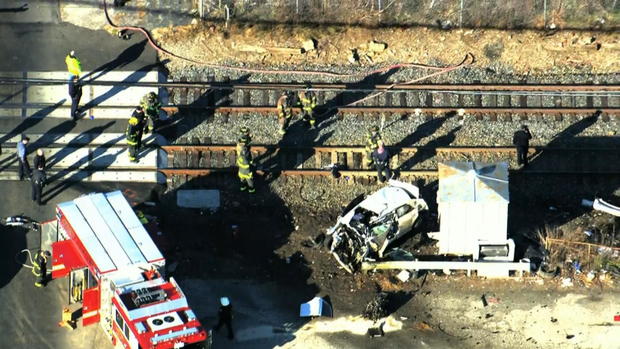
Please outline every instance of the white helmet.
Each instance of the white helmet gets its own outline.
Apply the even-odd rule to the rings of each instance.
[[[221,305],[224,306],[228,306],[230,303],[230,301],[228,297],[221,297],[220,300]]]

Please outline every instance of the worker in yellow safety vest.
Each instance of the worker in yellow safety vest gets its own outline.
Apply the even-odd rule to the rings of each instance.
[[[138,150],[138,145],[140,142],[140,131],[142,126],[139,121],[137,117],[133,116],[129,119],[128,126],[126,132],[126,136],[128,148],[128,153],[130,161],[134,162],[138,162],[137,156]]]
[[[372,155],[375,150],[379,147],[379,142],[382,141],[382,137],[379,131],[379,127],[373,126],[368,130],[366,137],[366,144],[365,148],[366,162],[367,166],[372,166],[374,162]]]
[[[47,264],[48,252],[40,250],[34,256],[32,272],[39,279],[33,284],[37,287],[46,287],[47,268]]]
[[[245,191],[247,190],[250,194],[255,192],[252,167],[253,163],[251,153],[249,149],[248,139],[243,137],[238,140],[236,149],[237,153],[237,158],[236,163],[238,167],[238,175],[240,182],[240,191]]]
[[[280,126],[279,131],[280,135],[284,135],[292,117],[292,93],[289,91],[284,91],[277,101],[277,105],[276,106],[278,114],[278,122]]]
[[[315,117],[314,112],[317,102],[317,98],[315,94],[309,90],[304,91],[300,91],[298,94],[299,100],[302,110],[302,118],[311,128],[314,127],[316,121]]]
[[[82,72],[81,62],[75,55],[75,51],[72,50],[65,58],[65,62],[67,66],[68,71],[70,74],[70,79],[74,79],[72,78],[77,75],[78,79]]]

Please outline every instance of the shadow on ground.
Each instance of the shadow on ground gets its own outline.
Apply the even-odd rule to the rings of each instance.
[[[295,338],[293,333],[307,321],[298,317],[299,305],[313,298],[320,291],[316,285],[307,283],[312,271],[307,260],[300,252],[286,258],[282,257],[275,252],[282,246],[288,243],[290,234],[295,230],[291,213],[281,198],[262,183],[257,183],[257,191],[254,195],[239,192],[236,176],[232,174],[228,177],[211,176],[195,178],[182,184],[175,180],[174,188],[160,196],[161,202],[154,213],[161,219],[161,227],[169,235],[168,240],[173,242],[166,253],[167,265],[173,266],[170,275],[194,285],[199,303],[196,307],[205,325],[209,328],[215,324],[219,297],[230,296],[236,315],[234,326],[237,334],[233,347],[271,348],[285,343]],[[188,189],[220,189],[221,208],[215,212],[176,207],[176,191]],[[231,347],[222,342],[219,347]]]
[[[1,288],[8,284],[19,271],[22,267],[17,261],[25,261],[25,258],[19,258],[20,251],[26,248],[26,234],[30,231],[25,228],[21,227],[0,226],[0,246],[2,246],[2,251],[0,259],[0,288]]]

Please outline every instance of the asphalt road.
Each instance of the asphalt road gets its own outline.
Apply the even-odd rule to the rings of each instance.
[[[36,250],[41,240],[37,233],[20,228],[0,227],[0,300],[0,326],[2,334],[1,348],[105,348],[109,345],[98,325],[78,329],[72,332],[56,325],[60,321],[62,308],[69,302],[66,290],[68,279],[54,280],[44,289],[34,287],[35,278],[28,269],[19,264],[25,257],[19,253],[24,249]],[[92,192],[102,192],[121,190],[136,200],[144,200],[151,190],[152,185],[125,183],[76,183],[68,187],[44,206],[40,207],[30,200],[30,183],[26,181],[21,182],[3,181],[0,185],[0,191],[5,199],[0,202],[0,216],[4,217],[19,214],[23,214],[40,221],[55,219],[55,204]]]
[[[66,69],[64,59],[69,50],[75,50],[85,71],[99,70],[105,72],[115,70],[133,71],[151,69],[157,61],[155,51],[143,43],[143,39],[136,36],[128,41],[120,40],[103,31],[94,31],[59,22],[56,1],[29,1],[29,9],[25,11],[13,11],[26,2],[7,0],[0,5],[0,71],[62,71]],[[30,270],[19,263],[25,258],[20,252],[24,249],[37,250],[41,238],[37,233],[20,228],[0,227],[0,331],[0,348],[112,348],[98,325],[78,329],[72,332],[67,329],[58,327],[62,309],[68,302],[67,279],[54,280],[44,289],[34,287],[35,279]],[[0,181],[0,217],[23,214],[40,221],[55,219],[55,204],[87,193],[123,190],[135,200],[141,200],[150,193],[152,185],[128,183],[66,183],[58,194],[43,196],[48,204],[40,207],[30,200],[31,190],[29,182]],[[15,128],[6,120],[0,126],[0,134],[7,134]],[[26,133],[37,131],[25,129]],[[39,126],[46,124],[40,121]]]
[[[83,71],[118,69],[116,70],[133,71],[150,69],[150,65],[156,62],[156,51],[149,46],[140,44],[145,38],[135,35],[129,41],[121,40],[104,31],[95,31],[64,23],[59,24],[45,23],[2,23],[2,17],[13,14],[0,13],[0,67],[0,71],[66,71],[65,56],[73,49],[81,61]]]

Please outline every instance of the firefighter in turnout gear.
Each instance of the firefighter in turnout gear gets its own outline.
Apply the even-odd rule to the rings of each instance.
[[[238,175],[240,182],[240,191],[245,191],[247,190],[250,194],[255,192],[252,167],[253,163],[252,160],[252,156],[249,149],[249,145],[246,141],[246,138],[243,137],[238,140],[236,151],[237,151],[237,158],[236,163],[238,167]]]
[[[47,269],[47,265],[48,253],[42,250],[40,250],[35,254],[34,258],[32,272],[39,279],[33,284],[37,287],[45,287],[46,285]]]
[[[243,127],[240,128],[240,140],[243,140],[245,144],[249,144],[251,142],[252,138],[252,136],[248,127],[243,126]]]
[[[311,127],[315,127],[316,120],[314,110],[316,106],[317,102],[317,98],[315,94],[309,90],[304,91],[300,91],[298,94],[299,99],[302,110],[302,119]]]
[[[128,151],[130,161],[134,162],[138,162],[137,156],[138,152],[138,145],[140,141],[138,137],[141,135],[141,127],[143,127],[140,122],[138,118],[133,116],[129,119],[128,126],[126,132],[127,144],[129,149],[129,153]]]
[[[138,118],[138,125],[137,148],[137,152],[139,152],[141,148],[141,144],[142,138],[144,134],[148,134],[149,130],[148,125],[148,121],[145,114],[144,110],[142,106],[137,106],[135,110],[132,113],[132,117]]]
[[[140,105],[148,117],[152,121],[148,127],[151,132],[157,126],[156,124],[159,120],[159,113],[161,108],[161,104],[158,97],[156,93],[150,92],[143,97],[140,102]]]
[[[366,141],[365,152],[366,158],[366,162],[367,166],[372,166],[374,162],[372,155],[375,150],[379,147],[379,143],[382,139],[381,135],[377,126],[372,126],[369,130],[367,134]]]
[[[292,95],[290,91],[285,91],[279,98],[277,102],[278,122],[280,126],[279,133],[284,136],[291,120],[292,116]]]

